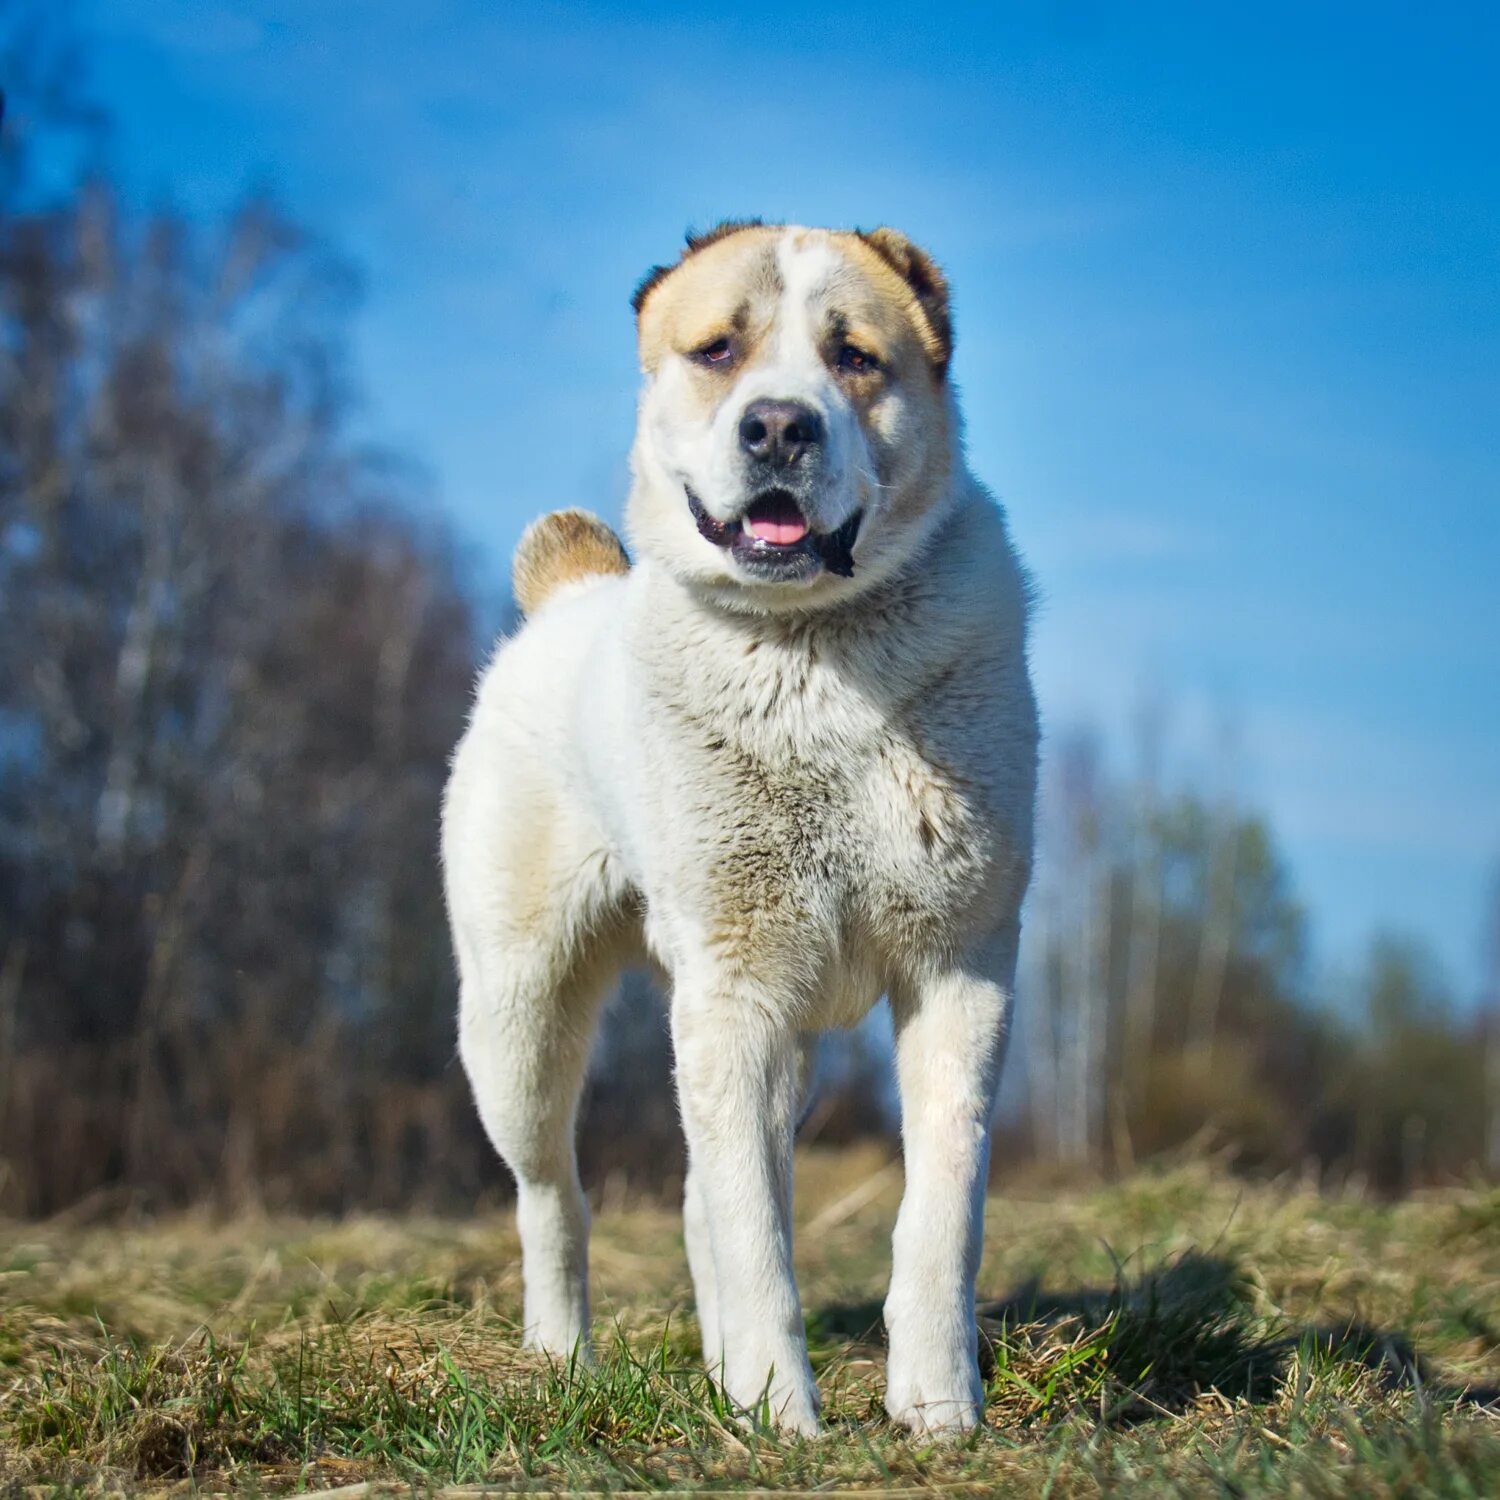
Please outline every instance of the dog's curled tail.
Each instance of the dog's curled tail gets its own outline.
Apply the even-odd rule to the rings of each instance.
[[[567,509],[546,514],[526,527],[515,552],[512,572],[514,597],[522,613],[531,616],[558,588],[582,578],[627,574],[630,566],[628,557],[616,533],[599,518],[581,509]]]

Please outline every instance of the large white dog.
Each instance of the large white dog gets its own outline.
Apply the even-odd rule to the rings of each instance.
[[[901,235],[729,223],[690,241],[677,264],[652,271],[635,294],[643,380],[627,522],[634,566],[610,529],[582,511],[546,515],[525,533],[515,560],[515,594],[528,619],[485,671],[448,788],[443,833],[447,890],[461,979],[460,1049],[488,1135],[516,1176],[528,1343],[564,1356],[588,1348],[587,1213],[574,1158],[575,1112],[600,1006],[622,967],[652,959],[668,977],[679,1095],[689,1152],[684,1224],[706,1359],[737,1403],[799,1433],[817,1431],[819,1408],[791,1260],[792,1143],[808,1040],[825,1028],[850,1026],[887,994],[894,1022],[906,1174],[887,1302],[889,1414],[916,1431],[970,1428],[983,1412],[974,1313],[992,1103],[1001,1066],[1032,847],[1037,722],[1026,657],[1028,587],[998,508],[967,470],[949,367],[951,335],[946,283],[931,259]]]

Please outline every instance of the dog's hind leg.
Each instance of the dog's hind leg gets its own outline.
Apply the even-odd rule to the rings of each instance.
[[[461,963],[460,1052],[486,1133],[515,1177],[517,1225],[522,1245],[524,1276],[524,1336],[526,1344],[564,1357],[589,1351],[587,1268],[588,1212],[576,1169],[575,1120],[595,1023],[610,975],[594,970],[570,974],[560,984],[550,965],[536,963],[534,956],[496,946]]]
[[[578,1102],[602,1001],[641,942],[639,901],[599,821],[576,731],[585,714],[584,666],[598,651],[600,573],[625,570],[624,552],[602,523],[574,512],[537,524],[518,555],[518,593],[537,616],[500,647],[480,683],[470,724],[456,752],[443,806],[442,847],[446,892],[460,975],[460,1052],[486,1133],[515,1176],[525,1285],[524,1331],[527,1344],[565,1357],[588,1346],[587,1211],[579,1181],[574,1135]]]
[[[527,1344],[563,1356],[588,1349],[587,1241],[589,1221],[577,1171],[574,1123],[601,1003],[616,981],[634,929],[628,893],[592,831],[545,794],[545,784],[523,783],[528,796],[497,817],[476,797],[450,804],[446,837],[450,906],[460,973],[460,1052],[486,1133],[515,1176],[525,1287],[524,1333]]]
[[[516,1179],[516,1211],[524,1268],[524,1336],[526,1344],[563,1357],[589,1354],[587,1245],[590,1218],[578,1176],[575,1139],[576,1112],[598,1014],[615,973],[601,961],[575,966],[560,976],[555,964],[537,961],[537,955],[495,944],[461,961],[460,1051],[485,1131]]]

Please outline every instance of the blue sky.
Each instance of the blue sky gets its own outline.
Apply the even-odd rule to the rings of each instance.
[[[521,525],[540,509],[581,502],[614,516],[624,496],[636,377],[628,292],[647,265],[672,255],[684,228],[729,215],[904,228],[945,263],[956,290],[958,355],[974,467],[1003,500],[1044,592],[1034,660],[1048,724],[1097,723],[1120,752],[1145,694],[1168,702],[1175,758],[1186,772],[1209,765],[1229,723],[1244,799],[1268,811],[1313,916],[1320,960],[1347,968],[1382,926],[1425,935],[1465,995],[1478,985],[1482,893],[1500,847],[1500,29],[1490,7],[1105,5],[504,5],[477,0],[81,1],[97,89],[118,119],[117,153],[138,192],[208,214],[261,183],[361,265],[368,290],[355,345],[365,429],[425,462],[443,506],[498,588]]]

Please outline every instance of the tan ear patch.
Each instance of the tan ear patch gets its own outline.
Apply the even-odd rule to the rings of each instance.
[[[906,284],[925,322],[929,357],[940,374],[946,374],[953,350],[953,335],[949,289],[943,273],[931,256],[898,231],[883,226],[870,231],[855,231],[855,237],[875,253]]]
[[[529,616],[562,585],[586,577],[629,573],[629,558],[616,533],[599,518],[581,509],[568,509],[543,515],[525,530],[515,552],[512,571],[514,596],[521,611]]]

